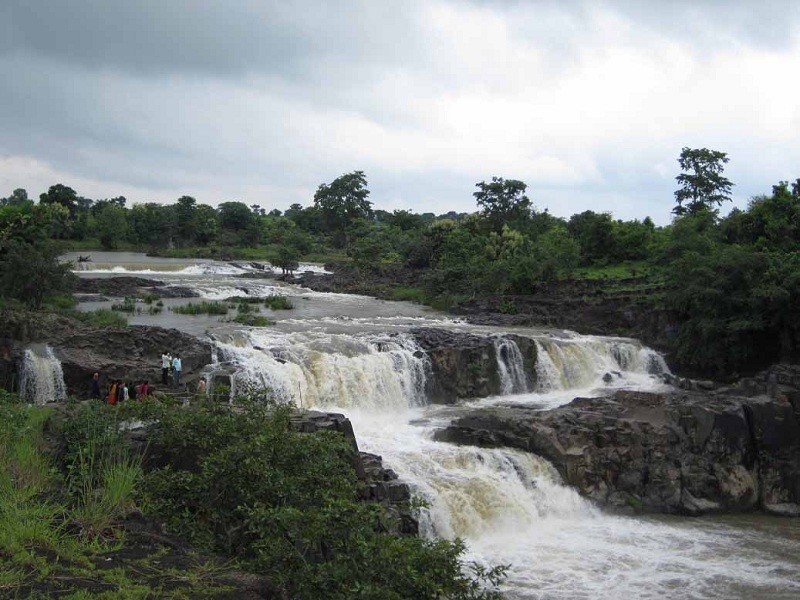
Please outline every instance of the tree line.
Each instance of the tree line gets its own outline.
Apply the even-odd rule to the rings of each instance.
[[[260,252],[277,266],[293,269],[303,257],[344,257],[363,274],[412,273],[421,300],[444,309],[465,299],[489,295],[524,295],[575,277],[587,277],[612,265],[628,264],[630,273],[659,282],[658,291],[649,298],[655,308],[670,311],[680,324],[673,352],[682,365],[719,372],[744,371],[753,363],[797,357],[800,284],[800,181],[777,183],[770,193],[752,198],[746,210],[735,209],[722,218],[718,209],[729,200],[733,184],[723,175],[728,156],[716,150],[684,148],[679,156],[672,224],[660,227],[649,218],[619,221],[608,212],[585,211],[565,219],[535,208],[524,181],[495,177],[477,183],[473,194],[477,210],[471,213],[420,214],[405,210],[386,211],[373,208],[365,172],[354,170],[318,187],[309,206],[293,204],[283,211],[232,201],[213,208],[185,195],[172,204],[129,203],[125,197],[91,200],[62,184],[53,185],[34,202],[20,188],[0,202],[0,261],[25,263],[35,250],[18,247],[28,243],[43,251],[49,240],[99,241],[103,248],[134,247],[160,254],[230,258],[249,249]],[[0,293],[20,297],[37,296],[16,288],[22,285],[4,268]],[[24,283],[36,290],[37,282]]]

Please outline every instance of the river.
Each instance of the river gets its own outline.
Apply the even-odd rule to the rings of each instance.
[[[602,396],[618,388],[657,390],[665,388],[657,373],[666,368],[658,354],[632,340],[579,335],[571,332],[514,327],[513,332],[534,339],[539,349],[536,389],[529,389],[520,373],[521,365],[503,329],[474,326],[415,304],[384,301],[362,296],[318,293],[288,283],[237,277],[250,269],[212,261],[148,258],[138,253],[92,253],[93,262],[77,265],[81,277],[137,275],[196,290],[206,299],[223,299],[229,296],[279,294],[292,298],[294,310],[264,312],[277,322],[273,327],[249,329],[216,318],[170,313],[169,307],[188,302],[183,299],[166,300],[164,313],[131,315],[130,323],[173,327],[215,339],[219,357],[238,366],[234,385],[268,385],[277,396],[305,406],[344,412],[352,421],[361,449],[379,454],[428,504],[420,516],[424,535],[465,539],[470,559],[485,564],[508,564],[510,568],[504,591],[509,598],[800,598],[800,520],[775,518],[757,514],[695,518],[656,516],[623,516],[604,512],[563,485],[553,467],[540,457],[514,450],[461,447],[432,440],[433,432],[470,406],[513,404],[546,408],[561,405],[578,396]],[[452,406],[429,405],[425,393],[429,367],[407,330],[420,326],[445,328],[490,336],[505,348],[499,374],[505,394]],[[85,302],[79,306],[88,311],[111,303]],[[602,381],[602,375],[612,371],[620,373],[609,384]]]

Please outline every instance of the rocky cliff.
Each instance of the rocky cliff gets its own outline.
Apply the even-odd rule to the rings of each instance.
[[[437,433],[437,440],[490,447],[507,446],[532,452],[551,460],[567,483],[602,505],[646,511],[696,515],[710,512],[761,509],[774,514],[800,516],[800,395],[797,390],[774,382],[773,394],[745,395],[744,390],[728,389],[711,392],[676,391],[671,393],[648,393],[620,391],[609,398],[577,399],[567,405],[548,411],[519,408],[496,407],[478,410],[455,421],[451,426]]]
[[[498,364],[498,360],[509,361],[509,356],[498,355],[497,338],[434,328],[417,328],[410,332],[431,361],[432,375],[429,392],[430,400],[436,403],[450,404],[464,398],[477,398],[500,394],[502,390]],[[505,338],[514,342],[522,353],[528,388],[531,389],[535,382],[536,346],[532,339],[514,335],[506,335]]]

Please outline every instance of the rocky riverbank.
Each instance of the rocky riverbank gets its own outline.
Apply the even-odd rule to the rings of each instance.
[[[800,367],[778,366],[756,378],[744,381],[740,386],[707,391],[678,391],[667,393],[617,392],[609,398],[579,398],[564,406],[545,411],[528,408],[493,407],[473,411],[437,433],[436,440],[489,447],[512,447],[539,454],[553,463],[566,483],[601,505],[619,509],[694,515],[759,509],[777,515],[800,516]]]
[[[68,394],[84,398],[90,393],[90,381],[94,372],[101,373],[101,387],[111,379],[148,380],[157,385],[161,375],[160,358],[164,350],[179,354],[183,364],[184,381],[191,381],[211,360],[211,344],[194,336],[175,330],[148,326],[94,327],[58,314],[18,310],[5,312],[0,328],[0,384],[7,389],[15,389],[23,354],[32,344],[47,344],[60,361]]]

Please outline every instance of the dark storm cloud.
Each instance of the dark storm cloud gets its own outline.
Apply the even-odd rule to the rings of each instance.
[[[412,10],[391,8],[394,3],[372,2],[291,2],[252,0],[243,2],[180,0],[141,0],[131,1],[91,0],[80,2],[29,0],[5,0],[2,11],[7,33],[1,42],[4,53],[18,52],[94,68],[108,68],[148,75],[157,75],[190,71],[225,76],[253,72],[294,78],[316,68],[317,61],[337,59],[365,63],[374,62],[386,64],[401,62],[414,51],[414,23]]]

